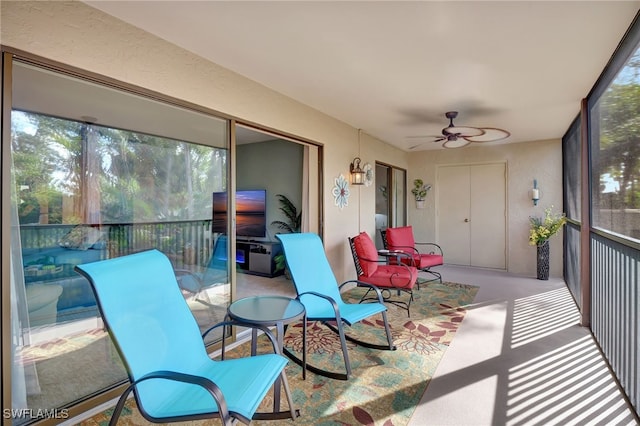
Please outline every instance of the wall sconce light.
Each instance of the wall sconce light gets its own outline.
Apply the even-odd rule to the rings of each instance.
[[[365,182],[365,173],[360,166],[361,160],[359,157],[355,157],[353,161],[350,165],[351,183],[354,185],[363,185]]]
[[[540,198],[540,192],[537,186],[537,180],[535,179],[533,180],[532,199],[534,206],[537,206],[538,202]]]

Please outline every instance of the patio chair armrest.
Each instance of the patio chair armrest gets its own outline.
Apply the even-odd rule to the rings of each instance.
[[[204,282],[201,277],[192,271],[187,269],[174,269],[174,273],[179,287],[184,290],[194,293],[201,289],[205,287]],[[184,284],[183,279],[188,277],[193,280],[195,285],[199,288],[191,288],[194,286],[189,286]]]
[[[381,258],[375,259],[371,259],[359,256],[358,259],[361,261],[373,262],[377,263],[381,263],[383,264],[387,262],[386,259],[379,259]]]
[[[420,253],[418,249],[416,247],[412,246],[393,246],[393,249],[390,249],[390,251],[395,252],[402,252],[410,256],[412,252],[414,254],[418,254]]]
[[[424,246],[428,246],[432,247],[432,251],[429,252],[424,254],[436,254],[443,255],[443,253],[442,249],[438,244],[434,243],[421,242],[417,242],[414,244]]]
[[[335,300],[332,298],[324,294],[313,291],[309,291],[309,292],[300,293],[298,296],[298,300],[300,297],[300,296],[307,295],[312,295],[325,299],[333,304],[335,304]]]
[[[268,328],[268,327],[257,324],[244,322],[233,320],[227,320],[216,324],[205,331],[202,335],[203,341],[209,333],[213,330],[222,326],[239,326],[247,328],[252,328],[257,329],[261,331],[268,337],[271,342],[274,349],[275,354],[282,355],[281,351],[273,334]],[[222,336],[223,340],[226,336]]]
[[[218,408],[220,417],[223,419],[229,419],[230,416],[226,401],[220,388],[211,380],[205,377],[172,371],[161,371],[163,370],[149,373],[131,383],[125,393],[128,393],[136,385],[144,381],[152,379],[163,379],[193,384],[201,387],[208,391],[215,401]]]
[[[299,301],[301,296],[306,295],[311,295],[324,299],[330,303],[336,315],[336,320],[340,322],[341,315],[340,317],[339,307],[336,301],[332,298],[326,295],[314,291],[310,291],[308,292],[300,293],[297,298]]]

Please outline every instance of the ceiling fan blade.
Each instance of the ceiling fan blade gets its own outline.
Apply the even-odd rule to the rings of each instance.
[[[477,143],[499,141],[507,138],[510,136],[510,132],[502,129],[494,128],[481,128],[485,132],[481,135],[477,136],[471,136],[467,137],[468,141]]]
[[[426,144],[430,143],[441,142],[446,140],[446,138],[442,137],[436,137],[434,140],[430,141],[426,141],[409,147],[408,149],[411,150],[415,149]]]

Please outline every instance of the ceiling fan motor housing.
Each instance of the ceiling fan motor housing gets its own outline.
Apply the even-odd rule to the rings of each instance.
[[[508,131],[501,129],[489,127],[483,128],[463,126],[455,126],[453,121],[458,115],[458,111],[449,111],[444,114],[450,121],[448,126],[442,129],[442,137],[436,137],[434,142],[440,142],[445,141],[444,148],[460,148],[474,142],[480,143],[485,142],[490,142],[505,139],[511,135]],[[412,146],[410,149],[416,148]]]

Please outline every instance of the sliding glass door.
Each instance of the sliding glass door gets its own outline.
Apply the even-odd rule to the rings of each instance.
[[[376,233],[375,240],[377,248],[383,248],[380,231],[390,227],[397,227],[406,225],[407,216],[406,213],[406,171],[386,164],[376,162],[375,175],[376,195],[375,204],[376,202],[375,215]]]
[[[295,297],[291,283],[283,277],[286,271],[284,255],[276,234],[281,233],[312,232],[319,233],[319,211],[317,202],[319,182],[318,165],[320,147],[244,125],[235,125],[236,154],[235,158],[236,174],[236,195],[237,205],[235,235],[237,272],[234,299],[267,292]],[[259,203],[244,204],[252,206],[246,215],[242,212],[240,199],[258,201]]]
[[[229,122],[203,113],[185,109],[32,65],[15,61],[10,74],[12,101],[11,111],[10,182],[3,182],[3,190],[10,189],[10,266],[12,381],[12,408],[20,410],[13,424],[29,423],[38,410],[50,410],[66,407],[125,381],[126,374],[117,353],[104,329],[89,282],[74,271],[74,265],[112,258],[150,249],[161,250],[173,263],[181,289],[197,321],[203,329],[223,319],[231,295],[227,244],[220,244],[220,232],[212,232],[212,198],[214,193],[226,192],[228,185]],[[222,250],[214,273],[208,270],[214,247]]]

